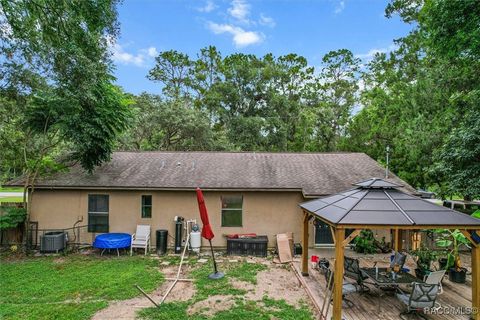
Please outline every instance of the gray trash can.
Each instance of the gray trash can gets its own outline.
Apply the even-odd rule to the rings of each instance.
[[[156,249],[157,255],[163,255],[167,253],[167,246],[168,234],[168,230],[162,229],[158,230],[156,230]]]

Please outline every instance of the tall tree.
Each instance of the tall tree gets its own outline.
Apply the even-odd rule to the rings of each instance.
[[[166,100],[160,96],[143,93],[139,96],[133,98],[135,102],[133,105],[135,117],[131,127],[119,140],[119,148],[126,150],[207,150],[215,149],[212,133],[210,129],[208,118],[200,111],[189,105],[189,101],[175,100]]]
[[[109,159],[117,133],[126,127],[129,111],[120,91],[112,86],[111,70],[112,66],[108,48],[109,42],[114,40],[118,33],[118,27],[116,7],[117,1],[113,0],[79,1],[51,1],[47,0],[15,1],[0,0],[0,49],[5,58],[0,65],[0,72],[3,76],[0,84],[3,92],[9,91],[16,93],[11,95],[23,100],[25,96],[37,96],[43,99],[51,99],[52,105],[57,106],[55,111],[38,108],[33,115],[39,115],[38,119],[29,118],[30,122],[25,125],[38,130],[37,123],[48,118],[47,128],[57,128],[69,143],[73,159],[79,161],[88,171],[104,161]],[[31,82],[23,76],[30,74],[42,79],[49,87],[32,86]]]
[[[362,94],[363,109],[354,117],[349,128],[349,143],[354,149],[366,151],[376,159],[383,160],[386,145],[392,146],[393,152],[391,164],[393,170],[413,185],[419,187],[434,187],[443,194],[459,194],[471,197],[478,188],[478,182],[465,179],[465,174],[475,174],[478,152],[473,144],[469,146],[467,142],[475,141],[475,121],[479,103],[479,78],[478,39],[479,26],[478,4],[473,1],[445,1],[393,0],[386,8],[387,17],[397,14],[407,23],[416,23],[410,35],[396,41],[399,47],[388,55],[380,54],[370,63],[364,78],[366,89]]]
[[[22,148],[22,173],[25,180],[25,191],[30,188],[29,197],[33,193],[35,182],[39,175],[58,169],[58,155],[63,154],[63,158],[79,162],[86,170],[91,171],[98,165],[110,158],[118,134],[127,127],[130,111],[127,100],[119,89],[112,84],[112,65],[108,46],[117,36],[118,30],[116,0],[68,1],[38,0],[24,1],[0,0],[0,98],[7,103],[0,105],[4,114],[7,108],[18,108],[22,112],[10,114],[7,122],[19,124],[16,131],[10,126]],[[12,171],[2,165],[2,171]],[[11,152],[18,154],[18,147]],[[27,228],[30,207],[28,205]]]
[[[189,92],[193,84],[192,80],[193,70],[193,63],[187,55],[174,50],[162,52],[155,58],[156,64],[150,71],[147,78],[149,79],[163,84],[162,92],[168,97],[172,99],[179,99],[186,98],[189,94]]]
[[[318,135],[319,149],[325,151],[333,151],[337,150],[338,141],[340,137],[344,135],[345,126],[347,125],[353,108],[357,101],[357,96],[360,60],[354,57],[352,53],[346,49],[341,49],[336,51],[332,51],[326,54],[322,59],[323,65],[317,84],[320,94],[314,97],[313,104],[317,106],[318,114],[316,124]]]

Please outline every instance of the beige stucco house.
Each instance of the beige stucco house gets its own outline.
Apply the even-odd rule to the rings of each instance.
[[[37,221],[39,229],[66,229],[82,225],[80,236],[71,234],[77,242],[91,243],[97,234],[107,232],[121,232],[134,233],[137,224],[149,224],[152,228],[152,245],[155,245],[155,229],[168,229],[170,235],[174,234],[174,217],[179,216],[200,221],[195,191],[196,187],[202,187],[215,236],[213,245],[219,247],[227,246],[224,235],[234,233],[255,233],[269,236],[269,246],[275,246],[274,238],[277,233],[293,232],[295,242],[300,242],[303,214],[298,204],[310,199],[330,195],[350,188],[353,183],[373,177],[384,177],[385,171],[378,163],[363,153],[267,153],[245,152],[115,152],[110,162],[99,167],[91,174],[85,172],[78,166],[73,166],[68,172],[60,173],[38,181],[32,194],[31,209],[31,221]],[[331,241],[330,230],[321,224],[315,226],[311,224],[311,245],[328,245]],[[390,179],[411,189],[407,184],[393,175]],[[173,239],[168,244],[173,247]]]

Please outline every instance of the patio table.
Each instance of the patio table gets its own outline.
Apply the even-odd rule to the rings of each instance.
[[[407,285],[413,282],[423,283],[424,282],[419,280],[419,279],[407,272],[401,272],[397,273],[394,280],[391,271],[387,272],[387,268],[378,268],[378,276],[376,273],[376,268],[361,268],[361,272],[374,282],[375,286],[382,290],[395,290],[401,285]],[[386,293],[381,293],[379,297],[383,297]],[[378,310],[380,313],[380,304],[378,304]]]
[[[409,273],[403,272],[397,273],[395,279],[393,277],[391,272],[387,272],[387,268],[378,268],[378,277],[376,274],[376,268],[361,268],[362,273],[365,275],[375,283],[375,285],[381,288],[395,288],[402,284],[410,284],[414,282],[424,283],[414,276]]]

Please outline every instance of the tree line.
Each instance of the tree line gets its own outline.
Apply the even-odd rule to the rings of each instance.
[[[130,150],[235,150],[262,151],[334,151],[339,150],[343,134],[357,100],[358,76],[360,61],[348,50],[333,51],[324,56],[322,66],[318,72],[303,57],[293,54],[278,57],[268,54],[262,57],[237,53],[223,57],[214,46],[201,49],[195,60],[178,51],[161,52],[156,59],[156,65],[149,71],[148,78],[162,86],[162,95],[142,94],[135,98],[136,123],[120,139],[119,148]]]
[[[39,175],[62,169],[65,163],[79,162],[88,172],[108,160],[113,150],[206,150],[314,152],[363,151],[384,164],[386,146],[390,147],[390,169],[415,187],[432,189],[442,196],[457,195],[467,198],[480,197],[480,9],[475,0],[457,1],[392,0],[386,8],[386,16],[400,15],[403,21],[415,25],[409,34],[395,41],[395,49],[388,53],[379,53],[370,61],[362,61],[347,49],[331,51],[324,56],[319,66],[313,66],[303,57],[294,53],[276,57],[272,53],[261,56],[238,53],[224,56],[213,46],[201,49],[195,57],[173,50],[162,52],[156,57],[154,66],[146,76],[162,88],[162,94],[143,93],[137,96],[124,92],[114,84],[109,45],[118,36],[117,1],[103,0],[76,3],[49,1],[15,2],[0,0],[0,116],[0,171],[3,181],[27,173],[33,180]]]

